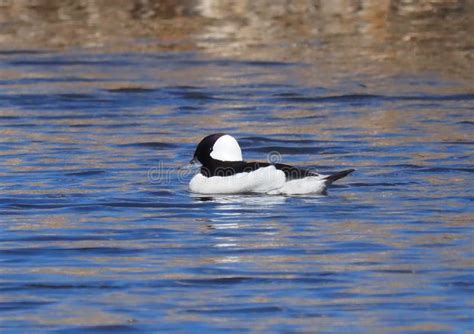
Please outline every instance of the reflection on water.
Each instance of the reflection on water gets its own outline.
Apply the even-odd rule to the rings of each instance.
[[[219,206],[220,210],[225,210],[226,207],[232,208],[234,207],[242,209],[246,207],[259,207],[268,209],[275,205],[280,205],[285,203],[286,197],[277,195],[273,196],[247,195],[220,195],[206,196],[195,194],[191,194],[191,197],[195,198],[200,201],[209,201],[222,204]]]
[[[432,0],[428,1],[372,0],[310,1],[220,1],[210,0],[190,1],[186,0],[176,1],[151,0],[143,1],[77,1],[40,0],[36,1],[3,1],[0,12],[0,23],[4,27],[0,33],[0,47],[10,49],[67,49],[74,47],[99,48],[104,51],[203,51],[215,57],[320,63],[319,67],[305,76],[331,76],[364,68],[365,74],[383,75],[401,72],[440,72],[448,76],[472,80],[473,76],[472,68],[474,41],[474,2],[470,0]]]
[[[472,74],[473,1],[231,1],[6,1],[0,7],[0,332],[54,331],[61,332],[285,332],[436,333],[472,331],[473,257],[472,199],[473,195],[472,136],[474,89]],[[230,132],[240,140],[245,160],[265,160],[268,153],[278,151],[284,161],[324,172],[353,167],[357,171],[330,189],[329,196],[201,196],[188,193],[187,184],[193,173],[179,168],[190,159],[196,144],[204,135],[219,131]]]

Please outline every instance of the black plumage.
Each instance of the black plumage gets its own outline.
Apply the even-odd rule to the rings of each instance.
[[[274,164],[266,162],[227,161],[216,160],[211,157],[211,152],[216,141],[225,134],[219,133],[206,136],[198,145],[194,154],[193,161],[198,160],[202,165],[200,173],[207,177],[220,176],[231,176],[239,173],[250,172],[272,165],[277,169],[283,171],[287,180],[301,179],[307,177],[316,177],[320,175],[317,172],[284,164],[276,163]],[[355,170],[352,169],[341,171],[325,177],[328,184],[349,174]]]

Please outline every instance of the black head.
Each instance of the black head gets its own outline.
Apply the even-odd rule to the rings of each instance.
[[[207,165],[210,160],[212,160],[211,153],[213,151],[214,145],[219,138],[225,135],[226,134],[220,133],[215,133],[217,134],[212,134],[207,136],[201,140],[201,141],[198,145],[195,151],[192,161],[198,161],[203,165]]]

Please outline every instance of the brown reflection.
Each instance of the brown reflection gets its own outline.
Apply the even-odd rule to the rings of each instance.
[[[0,10],[0,49],[67,49],[77,47],[93,48],[105,51],[178,51],[203,50],[217,57],[288,61],[300,61],[321,66],[311,75],[319,75],[327,71],[331,73],[368,71],[372,74],[406,71],[440,72],[446,75],[469,79],[473,78],[472,65],[474,45],[474,0],[403,1],[399,0],[345,0],[335,1],[323,0],[290,2],[281,0],[241,1],[194,0],[167,1],[159,0],[136,1],[113,0],[67,1],[53,0],[3,1]]]

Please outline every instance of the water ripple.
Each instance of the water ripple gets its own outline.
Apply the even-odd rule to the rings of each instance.
[[[0,81],[0,292],[0,331],[11,332],[203,332],[315,332],[382,332],[389,328],[394,332],[467,332],[472,329],[470,309],[474,278],[472,268],[472,101],[472,87],[431,76],[349,75],[328,77],[323,70],[304,63],[216,58],[191,52],[95,54],[91,51],[72,53],[12,50],[0,52],[0,69],[6,74]],[[354,167],[357,172],[330,187],[328,196],[195,195],[186,187],[194,172],[182,173],[176,169],[191,160],[196,144],[205,134],[228,131],[237,137],[247,160],[265,160],[271,152],[280,154],[283,162],[327,172]]]

